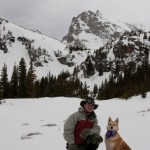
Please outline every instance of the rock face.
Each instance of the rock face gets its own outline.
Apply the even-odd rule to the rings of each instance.
[[[121,34],[125,32],[126,31],[137,30],[139,29],[135,26],[128,23],[122,23],[118,21],[113,22],[103,17],[103,15],[98,11],[95,13],[91,11],[86,11],[84,12],[83,12],[76,17],[73,18],[71,24],[69,28],[68,34],[62,39],[62,41],[67,43],[70,46],[76,46],[90,48],[98,48],[103,45],[107,43],[110,40],[118,38]]]
[[[135,71],[138,66],[145,62],[149,62],[150,60],[149,56],[150,46],[150,42],[148,39],[149,36],[150,38],[150,33],[146,33],[138,31],[134,32],[126,32],[118,39],[120,40],[113,41],[113,42],[106,45],[107,46],[102,47],[96,51],[94,57],[93,56],[93,60],[95,63],[95,67],[98,72],[100,67],[105,72],[110,71],[114,72],[117,68],[118,73],[120,71],[124,71],[124,70],[129,68],[133,71]],[[147,38],[145,40],[145,34]]]

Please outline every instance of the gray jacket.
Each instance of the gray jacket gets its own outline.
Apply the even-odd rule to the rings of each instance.
[[[69,143],[67,144],[72,144],[77,143],[74,141],[81,141],[82,143],[83,139],[80,135],[81,131],[85,128],[90,128],[91,130],[91,134],[97,133],[95,134],[100,134],[100,129],[101,131],[100,125],[99,127],[98,122],[95,112],[93,111],[90,119],[86,117],[84,109],[81,107],[80,107],[77,112],[74,113],[70,115],[66,121],[65,120],[64,127],[64,134],[63,132],[64,139]],[[91,124],[92,122],[92,126],[90,125],[89,124]],[[88,126],[87,124],[88,123]]]

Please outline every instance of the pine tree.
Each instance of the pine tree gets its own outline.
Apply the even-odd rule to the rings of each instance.
[[[115,62],[115,69],[114,73],[115,77],[118,77],[119,75],[119,61],[117,59]]]
[[[26,86],[27,92],[27,96],[31,98],[34,97],[35,91],[35,79],[36,81],[35,69],[33,65],[32,60],[30,63],[30,67],[27,74],[27,81]]]
[[[148,34],[144,33],[143,39],[147,39],[147,35]]]
[[[0,105],[1,103],[2,96],[2,92],[1,81],[0,83]]]
[[[56,76],[55,78],[52,74],[50,77],[49,75],[48,83],[48,87],[49,91],[48,92],[48,96],[51,96],[49,97],[56,95],[54,94],[55,90],[54,88],[55,86]]]
[[[7,72],[7,66],[5,63],[4,65],[1,72],[1,82],[0,80],[1,84],[2,96],[2,98],[8,98],[9,94],[8,95],[9,89],[8,77]]]
[[[94,98],[96,96],[98,92],[98,88],[96,84],[94,84],[93,92],[94,94]]]
[[[78,71],[77,66],[75,66],[73,72],[73,76],[75,76],[76,75]]]
[[[18,97],[18,66],[14,65],[13,71],[10,84],[11,90],[11,97],[15,98]]]
[[[35,90],[34,97],[39,98],[40,96],[40,82],[41,81],[37,80],[35,82]]]
[[[83,99],[87,98],[87,97],[89,93],[89,90],[88,92],[86,81],[83,85],[82,81],[79,88],[79,94],[80,98],[84,98]]]
[[[100,64],[99,67],[99,76],[102,76],[103,75],[102,64]]]
[[[24,59],[25,58],[21,58],[21,59],[19,63],[19,97],[24,98],[27,96],[26,93],[26,74],[27,70],[26,67],[26,63]]]
[[[87,76],[91,76],[95,74],[95,69],[93,63],[92,65],[92,61],[89,55],[86,60],[86,72]]]
[[[49,92],[48,85],[48,78],[46,77],[42,77],[40,83],[40,97],[44,97],[48,95],[48,90]],[[54,86],[54,88],[55,88],[55,87]]]

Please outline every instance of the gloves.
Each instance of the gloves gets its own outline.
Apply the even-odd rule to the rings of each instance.
[[[83,129],[80,135],[81,135],[81,138],[82,136],[85,140],[91,133],[91,129],[86,128],[84,129]]]
[[[92,144],[98,145],[103,142],[103,140],[102,136],[101,136],[98,134],[94,134],[87,137],[89,138],[85,139],[87,140],[86,143],[89,144],[91,143]]]
[[[103,139],[101,135],[99,141],[101,144],[103,141]]]

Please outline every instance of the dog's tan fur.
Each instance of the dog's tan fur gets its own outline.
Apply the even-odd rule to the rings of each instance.
[[[108,138],[105,137],[105,140],[106,150],[132,150],[127,144],[121,137],[117,131],[119,130],[118,123],[119,123],[119,119],[118,118],[114,121],[113,122],[110,116],[108,120],[107,130],[115,131],[116,133],[116,134]]]

